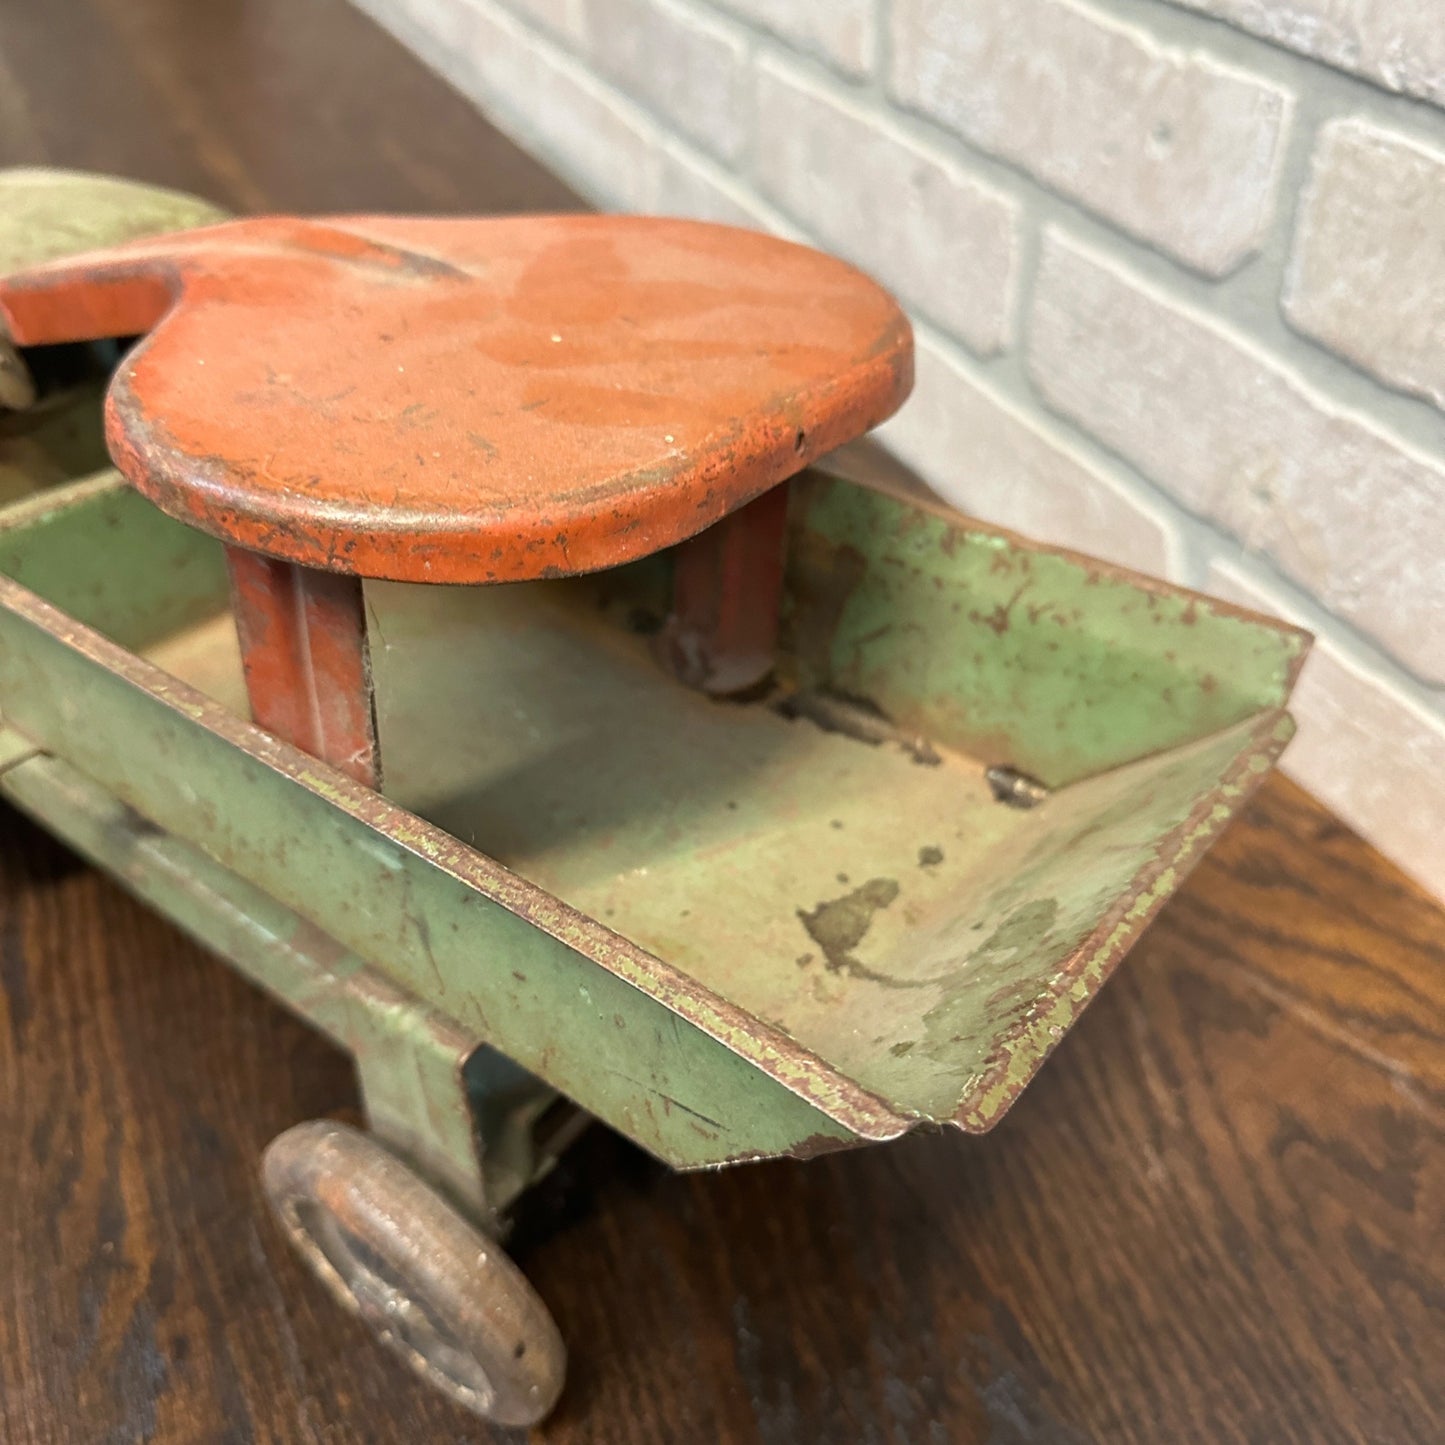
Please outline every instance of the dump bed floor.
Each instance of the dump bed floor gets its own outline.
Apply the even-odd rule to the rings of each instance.
[[[979,761],[888,741],[870,743],[761,703],[714,701],[677,685],[651,659],[646,640],[605,619],[585,583],[464,590],[381,585],[368,588],[387,794],[845,1067],[915,1036],[936,995],[908,943],[936,919],[957,916],[985,861],[1026,825],[1026,815],[995,801]],[[229,618],[221,617],[151,650],[159,663],[239,710],[245,709],[240,667]],[[919,1028],[900,1032],[899,991],[907,991]],[[859,989],[886,996],[887,1008],[860,1007]]]
[[[534,1052],[537,1031],[618,1025],[604,1036],[619,1080],[646,1089],[626,1069],[668,1041],[664,1020],[688,1021],[852,1131],[873,1136],[915,1117],[986,1129],[1002,1114],[1190,867],[1265,774],[1292,731],[1282,707],[1304,651],[1304,636],[1234,610],[823,478],[795,490],[783,674],[814,690],[737,703],[712,700],[681,687],[653,661],[648,634],[670,589],[665,559],[584,579],[476,589],[367,587],[387,795],[464,844],[460,851],[351,788],[331,799],[325,773],[285,804],[308,812],[292,843],[360,824],[393,859],[373,900],[347,857],[329,857],[313,914],[246,808],[228,821],[202,798],[204,771],[301,782],[309,766],[225,723],[123,652],[133,647],[240,715],[246,706],[220,551],[105,477],[10,510],[0,541],[12,634],[6,670],[12,725],[369,958],[441,975],[429,929],[457,987],[491,998],[498,1043],[530,1007],[531,1065],[585,1103],[589,1090],[580,1058],[550,1064]],[[396,893],[431,848],[452,859],[458,889],[514,912],[505,949],[526,954],[532,908],[542,906],[568,978],[541,1018],[518,965],[447,909],[451,893]],[[156,745],[86,730],[77,689],[96,682]],[[996,802],[984,773],[997,763],[1014,763],[1054,785],[1032,811]],[[752,1144],[668,1152],[695,1162],[785,1147],[763,1130]],[[628,1038],[629,989],[660,1002],[646,1038]],[[465,844],[543,890],[519,889]],[[213,758],[190,732],[196,721],[221,740]],[[66,617],[105,630],[120,647],[102,646]],[[551,894],[618,935],[554,910]],[[200,771],[185,783],[168,774],[168,755]],[[927,737],[896,737],[883,712]],[[619,939],[665,960],[658,969]]]

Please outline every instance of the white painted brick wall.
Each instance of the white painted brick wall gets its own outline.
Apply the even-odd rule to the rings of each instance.
[[[1397,134],[1353,118],[1327,125],[1321,137],[1297,227],[1284,298],[1285,311],[1293,325],[1356,362],[1388,384],[1424,396],[1445,409],[1445,151],[1424,148]]]
[[[1292,103],[1283,89],[1202,56],[1162,46],[1136,27],[1118,24],[1088,7],[1060,0],[892,0],[890,89],[897,99],[952,128],[973,145],[1012,162],[1130,231],[1211,275],[1225,274],[1259,246],[1271,215]]]
[[[1171,0],[1176,4],[1221,18],[1296,52],[1368,78],[1386,88],[1445,104],[1445,0]]]
[[[916,312],[938,322],[983,356],[1002,350],[1008,339],[1016,264],[1017,202],[978,180],[949,157],[919,146],[844,97],[833,97],[790,64],[767,58],[760,63],[758,78],[758,149],[754,167],[760,191],[787,213],[806,223],[823,245],[875,274]],[[952,259],[945,268],[936,264],[942,255]]]
[[[599,81],[587,66],[491,0],[356,0],[359,7],[383,23],[459,89],[492,110],[499,122],[536,152],[553,157],[566,178],[587,188],[603,203],[619,209],[648,210],[653,207],[662,134],[636,104]]]
[[[1322,638],[1296,697],[1301,730],[1285,766],[1418,879],[1445,892],[1445,0],[356,0],[595,203],[768,228],[846,255],[890,284],[919,322],[918,382],[914,399],[881,437],[958,505],[987,520],[1292,616]]]
[[[1293,709],[1305,722],[1286,754],[1283,766],[1344,818],[1367,818],[1375,845],[1421,884],[1445,898],[1445,718],[1420,704],[1379,668],[1354,660],[1328,636],[1318,639],[1300,678]],[[1308,624],[1288,598],[1237,562],[1219,558],[1211,564],[1207,590],[1241,605]]]
[[[1445,682],[1445,468],[1310,390],[1294,373],[1249,343],[1052,228],[1046,234],[1028,322],[1028,367],[1043,399],[1161,483],[1174,497],[1270,558],[1286,575],[1365,631],[1429,682]]]
[[[659,214],[682,216],[790,235],[791,228],[748,187],[725,169],[679,142],[668,140],[663,142],[656,155],[656,182],[651,210]]]
[[[1137,489],[1130,490],[1088,461],[1047,423],[1024,412],[971,371],[969,363],[939,338],[920,328],[917,340],[915,391],[907,406],[877,433],[890,450],[931,481],[942,495],[997,524],[1042,541],[1066,546],[1159,576],[1171,570],[1168,525],[1142,502]]]
[[[660,113],[670,125],[719,158],[736,161],[745,147],[753,118],[746,44],[742,32],[669,0],[589,0],[587,13],[591,59],[601,74],[628,94]]]
[[[516,12],[566,40],[579,43],[584,41],[588,31],[587,10],[590,0],[514,0],[512,7]]]
[[[718,0],[719,7],[827,62],[852,79],[865,75],[872,69],[876,55],[875,0]]]

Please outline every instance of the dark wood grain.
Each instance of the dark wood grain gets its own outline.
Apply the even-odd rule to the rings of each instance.
[[[548,1442],[935,1442],[1435,1442],[1445,1439],[1445,946],[1442,913],[1303,794],[1276,779],[1196,873],[1001,1128],[980,1141],[945,1134],[816,1161],[674,1177],[596,1130],[524,1219],[515,1247],[573,1346],[572,1381]],[[298,1119],[355,1111],[350,1066],[324,1043],[15,815],[0,815],[0,1137],[8,1164],[0,1194],[0,1439],[8,1445],[113,1442],[483,1441],[495,1437],[414,1384],[318,1295],[264,1217],[253,1166],[267,1139]],[[5,0],[0,5],[0,160],[87,166],[185,186],[244,208],[562,208],[576,202],[340,0]]]

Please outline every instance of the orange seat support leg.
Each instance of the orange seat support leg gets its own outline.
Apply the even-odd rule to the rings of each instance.
[[[232,598],[253,722],[376,790],[382,784],[363,590],[360,578],[315,570],[262,556],[237,547],[227,547]]]
[[[712,695],[725,696],[745,692],[765,680],[774,667],[782,592],[787,513],[787,485],[779,485],[680,545],[675,553],[672,613],[661,636],[661,659],[682,682]]]

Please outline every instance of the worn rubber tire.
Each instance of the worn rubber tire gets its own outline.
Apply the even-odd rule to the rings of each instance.
[[[336,1300],[365,1323],[381,1343],[452,1400],[491,1423],[515,1427],[538,1424],[555,1405],[565,1379],[566,1348],[545,1305],[507,1255],[373,1137],[343,1124],[323,1120],[300,1124],[273,1140],[263,1157],[262,1180],[269,1203],[293,1245]]]

